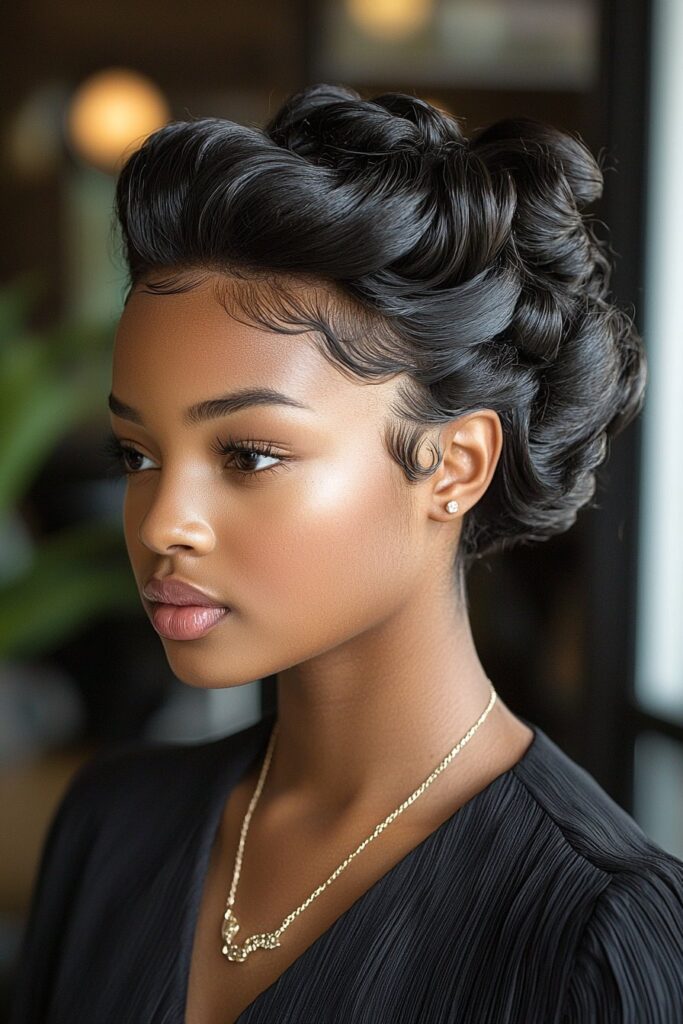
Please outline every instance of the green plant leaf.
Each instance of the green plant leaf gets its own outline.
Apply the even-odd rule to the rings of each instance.
[[[11,282],[0,289],[0,349],[17,334],[23,330],[37,299],[44,293],[44,275],[37,271],[29,271],[16,278]]]
[[[53,449],[74,429],[94,420],[100,413],[106,420],[106,398],[110,381],[113,328],[105,325],[61,322],[39,331],[29,326],[31,310],[45,283],[38,272],[22,275],[0,291],[0,519],[13,512]],[[0,657],[34,657],[54,647],[90,621],[112,610],[143,612],[119,528],[107,523],[95,523],[67,529],[41,540],[28,557],[26,570],[11,576],[0,588]]]
[[[45,539],[38,548],[29,571],[0,590],[0,657],[32,657],[41,654],[107,611],[142,611],[140,600],[119,530],[106,524],[95,524],[61,531]]]
[[[0,359],[0,372],[8,388],[7,400],[0,403],[0,435],[10,440],[0,451],[0,514],[18,500],[30,485],[53,448],[78,424],[104,411],[110,370],[107,359],[87,362],[73,369],[70,374],[55,375],[47,370],[35,348],[28,344],[19,351],[12,349],[7,359]]]

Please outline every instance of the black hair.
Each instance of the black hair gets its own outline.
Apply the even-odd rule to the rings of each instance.
[[[641,411],[646,379],[646,354],[631,317],[608,300],[610,260],[581,209],[602,195],[602,169],[579,138],[529,118],[502,119],[466,139],[456,118],[415,96],[393,91],[365,100],[352,88],[319,83],[292,94],[264,127],[246,126],[219,117],[174,121],[151,134],[127,160],[118,176],[115,204],[130,281],[126,301],[136,285],[161,294],[191,288],[209,272],[239,282],[238,308],[256,325],[287,334],[309,329],[323,354],[341,371],[367,383],[404,373],[386,428],[384,443],[410,483],[435,472],[443,454],[430,429],[485,407],[497,411],[505,437],[500,457],[485,495],[465,514],[454,564],[460,582],[472,561],[520,543],[538,542],[568,529],[595,494],[595,469],[607,458],[609,441]],[[429,466],[417,460],[424,441],[434,455]]]

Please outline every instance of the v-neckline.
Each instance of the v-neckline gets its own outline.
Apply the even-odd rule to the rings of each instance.
[[[181,981],[180,1004],[182,1008],[182,1024],[186,1024],[187,1001],[191,960],[201,901],[210,855],[225,805],[232,791],[245,776],[254,762],[264,755],[277,711],[265,716],[248,729],[252,736],[244,735],[244,746],[237,757],[216,771],[215,784],[210,787],[209,811],[199,831],[196,856],[193,863],[192,884],[188,887],[193,897],[186,902],[182,932],[184,939],[179,951],[179,966]],[[459,807],[377,879],[345,910],[269,985],[259,993],[241,1012],[233,1024],[248,1024],[248,1016],[261,1001],[265,1001],[273,988],[296,970],[353,917],[376,890],[418,856],[461,819],[461,813],[469,809],[520,767],[535,757],[545,738],[543,730],[519,714],[517,717],[533,731],[533,739],[520,759],[492,780],[487,785]],[[234,740],[231,734],[209,744],[215,749],[219,766],[222,761],[222,751]]]

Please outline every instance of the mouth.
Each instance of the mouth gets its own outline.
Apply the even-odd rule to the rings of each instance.
[[[207,607],[196,605],[179,605],[156,602],[150,602],[151,606],[150,618],[156,631],[162,636],[168,639],[179,640],[189,640],[198,638],[206,634],[229,615],[230,609],[226,607]]]

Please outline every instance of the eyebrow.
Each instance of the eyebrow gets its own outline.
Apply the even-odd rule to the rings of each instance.
[[[313,412],[311,407],[292,397],[270,388],[250,388],[246,387],[215,398],[204,400],[194,404],[186,409],[183,415],[183,422],[189,426],[228,415],[252,406],[265,405],[280,405],[304,409]],[[117,398],[114,394],[110,393],[108,397],[108,406],[112,413],[119,417],[144,426],[143,418],[138,410]]]

